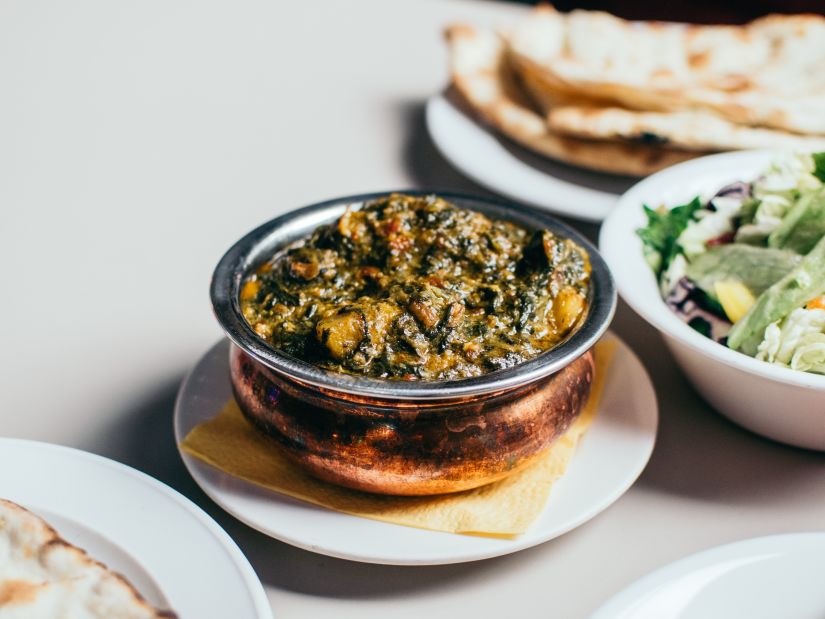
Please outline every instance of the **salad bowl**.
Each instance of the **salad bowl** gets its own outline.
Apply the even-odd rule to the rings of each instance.
[[[645,245],[637,232],[649,223],[643,205],[655,209],[663,206],[669,209],[689,203],[698,197],[703,205],[722,188],[738,182],[750,183],[762,175],[777,159],[789,154],[770,151],[745,151],[708,156],[677,165],[646,178],[623,195],[602,228],[600,236],[600,249],[614,276],[619,294],[631,308],[660,332],[677,362],[696,389],[715,409],[736,423],[754,432],[783,443],[816,450],[825,450],[825,376],[766,361],[735,350],[692,327],[665,302],[658,278],[645,255]]]

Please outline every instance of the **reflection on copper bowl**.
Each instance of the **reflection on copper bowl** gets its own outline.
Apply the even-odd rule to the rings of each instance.
[[[308,472],[326,481],[363,491],[402,495],[425,495],[457,491],[488,484],[526,466],[545,452],[576,418],[588,396],[594,370],[591,348],[605,331],[615,310],[616,294],[608,269],[589,241],[543,212],[512,204],[438,192],[460,207],[477,210],[493,218],[508,219],[531,229],[548,228],[579,243],[590,253],[592,269],[588,312],[577,329],[562,344],[525,363],[477,377],[457,380],[408,382],[364,377],[324,370],[274,349],[252,331],[239,311],[239,291],[243,277],[279,249],[340,216],[348,205],[354,206],[387,193],[346,197],[293,211],[259,227],[236,243],[219,262],[213,277],[211,292],[216,316],[233,344],[230,354],[231,381],[237,403],[248,419],[273,439],[273,446]],[[405,191],[409,194],[433,193]]]

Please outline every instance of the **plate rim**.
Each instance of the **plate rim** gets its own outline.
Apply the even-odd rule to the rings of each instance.
[[[259,619],[272,619],[273,612],[262,583],[243,552],[229,534],[208,514],[200,507],[177,490],[155,478],[135,468],[104,456],[77,448],[51,442],[24,438],[8,437],[0,437],[0,446],[7,445],[24,450],[43,450],[57,455],[56,457],[84,460],[113,472],[116,475],[125,475],[168,499],[174,507],[197,521],[230,559],[233,567],[246,586],[246,593]],[[128,554],[145,570],[142,559],[119,544],[108,531],[99,531],[96,524],[78,522],[83,526],[95,530],[109,542]],[[52,495],[45,491],[34,490],[47,500],[33,500],[38,506],[52,511],[70,520],[77,519],[62,512],[61,507],[50,502]],[[166,590],[163,583],[150,574],[166,597]],[[30,499],[24,499],[14,496],[8,499],[17,502],[28,503]],[[105,502],[106,493],[100,493]],[[89,480],[82,480],[85,485]],[[29,486],[30,493],[33,486]]]
[[[443,109],[449,107],[453,112],[466,116],[468,123],[473,123],[478,131],[483,133],[491,140],[500,140],[493,131],[485,128],[451,102],[443,91],[429,97],[425,104],[425,122],[429,136],[439,153],[459,172],[477,184],[499,195],[561,216],[592,223],[600,223],[609,215],[622,194],[591,187],[584,187],[563,179],[548,174],[523,162],[518,161],[516,157],[506,152],[503,146],[500,147],[507,157],[547,179],[551,183],[557,184],[581,193],[580,201],[584,204],[593,199],[606,202],[583,209],[566,203],[560,204],[536,199],[498,183],[492,183],[478,170],[472,165],[468,165],[465,158],[459,155],[454,143],[443,135],[439,128]],[[599,173],[581,168],[585,172]],[[564,166],[564,162],[553,162]]]
[[[222,338],[207,350],[190,371],[182,383],[176,399],[174,416],[176,444],[187,469],[202,490],[219,506],[239,521],[269,537],[308,551],[340,559],[372,564],[418,566],[466,563],[507,555],[539,545],[561,536],[582,525],[610,507],[632,487],[647,466],[655,446],[659,421],[659,407],[654,387],[646,369],[632,349],[611,330],[609,335],[630,358],[636,366],[638,385],[651,405],[646,412],[644,422],[646,442],[644,450],[638,454],[638,460],[623,482],[619,484],[600,502],[583,511],[578,516],[546,535],[530,537],[529,532],[508,542],[506,547],[494,547],[474,552],[463,552],[459,555],[409,559],[390,558],[373,554],[354,554],[317,544],[286,532],[275,532],[263,528],[257,521],[235,507],[224,497],[225,489],[214,486],[206,477],[208,471],[216,475],[225,476],[242,487],[246,486],[257,491],[275,492],[219,470],[184,452],[181,448],[183,433],[181,414],[184,399],[190,383],[209,355],[226,343]],[[384,526],[403,526],[368,519],[342,513],[281,494],[284,500],[295,501],[308,508],[322,510],[336,517],[351,518]],[[452,536],[456,534],[438,531],[420,530],[425,534]]]
[[[719,558],[723,557],[728,559],[743,558],[762,549],[761,552],[775,552],[782,549],[777,547],[787,543],[799,544],[809,540],[814,540],[825,545],[825,531],[810,530],[776,534],[746,538],[709,547],[687,555],[660,566],[634,580],[609,598],[590,615],[588,619],[615,619],[619,617],[634,619],[625,613],[646,594],[665,584],[674,578],[688,573],[698,568],[707,566]]]

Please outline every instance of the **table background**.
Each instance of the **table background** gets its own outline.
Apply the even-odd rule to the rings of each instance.
[[[207,290],[212,268],[225,249],[244,232],[285,210],[339,195],[402,187],[421,187],[485,192],[454,172],[436,152],[424,129],[423,104],[446,83],[445,51],[439,33],[450,20],[503,23],[525,9],[488,2],[367,0],[294,2],[190,0],[141,2],[6,0],[0,4],[0,312],[0,434],[56,442],[92,451],[135,466],[180,490],[210,512],[238,542],[262,579],[277,617],[315,617],[528,616],[583,617],[632,580],[665,563],[706,547],[758,535],[825,528],[825,456],[772,444],[731,425],[703,403],[678,371],[656,332],[621,305],[613,328],[637,351],[655,382],[662,412],[658,444],[645,474],[620,501],[589,523],[556,540],[525,552],[472,564],[419,568],[364,565],[315,555],[264,537],[221,512],[192,482],[178,456],[170,427],[175,392],[184,374],[221,335],[210,311]],[[573,223],[594,239],[597,227]]]

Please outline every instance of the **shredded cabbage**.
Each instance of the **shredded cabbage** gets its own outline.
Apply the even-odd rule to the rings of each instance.
[[[754,183],[754,196],[760,199],[766,195],[792,196],[798,192],[818,188],[822,184],[813,174],[815,167],[812,155],[807,153],[786,153],[774,159],[768,168]]]
[[[660,281],[660,291],[664,299],[674,290],[681,279],[685,276],[688,265],[688,263],[683,254],[677,254],[671,262],[667,269],[662,273]]]
[[[694,214],[695,220],[689,221],[687,226],[678,238],[678,243],[685,255],[690,259],[706,251],[708,241],[733,231],[733,219],[739,212],[742,204],[741,200],[720,198],[713,199],[715,211],[704,209],[698,211]]]
[[[737,234],[737,240],[758,237],[766,237],[778,227],[783,217],[804,192],[818,188],[823,183],[813,174],[815,168],[812,155],[803,153],[787,153],[774,160],[769,168],[753,183],[753,197],[759,202],[751,224],[741,227]]]
[[[781,321],[774,322],[766,328],[763,341],[759,345],[756,358],[765,361],[789,367],[796,370],[821,373],[825,374],[825,310],[797,308]]]
[[[786,196],[768,194],[764,194],[760,199],[761,200],[754,214],[753,220],[749,231],[752,236],[760,236],[767,237],[779,226],[784,216],[793,204]]]

